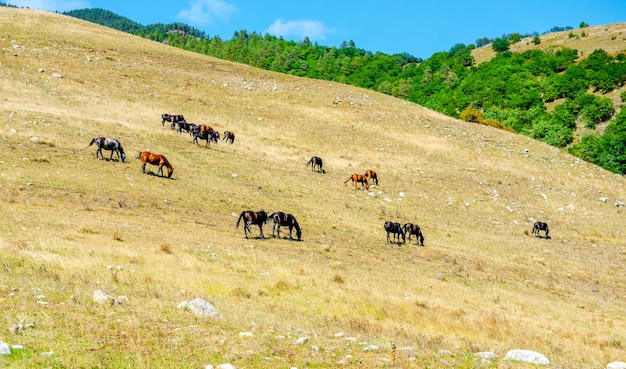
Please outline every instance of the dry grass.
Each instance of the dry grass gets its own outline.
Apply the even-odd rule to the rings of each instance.
[[[0,325],[35,322],[37,327],[15,337],[0,329],[0,340],[25,346],[24,350],[0,359],[1,366],[15,368],[38,367],[194,368],[226,362],[245,368],[286,367],[333,367],[348,355],[346,367],[485,367],[471,354],[492,349],[501,357],[510,349],[521,348],[543,352],[559,368],[599,367],[623,357],[626,285],[623,210],[612,203],[626,198],[623,178],[583,162],[549,146],[507,132],[451,119],[407,102],[345,85],[289,77],[197,55],[55,14],[19,9],[0,8],[0,208]],[[304,241],[244,239],[242,228],[235,229],[236,216],[245,209],[292,212],[302,224]],[[237,134],[235,145],[192,146],[189,137],[161,127],[159,114],[167,112]],[[386,245],[382,224],[387,220],[417,222],[424,231],[427,247]],[[167,155],[175,169],[172,181],[141,173],[135,153],[147,149]],[[83,149],[93,136],[118,137],[126,149],[129,163],[95,159],[95,148]],[[371,168],[377,171],[381,180],[374,197],[341,183],[351,174]],[[224,318],[203,319],[176,308],[179,302],[196,298],[212,301]],[[90,300],[95,289],[130,298],[127,304],[101,307]],[[549,241],[527,235],[534,219],[549,222],[554,236]],[[313,154],[323,157],[327,174],[313,173],[304,165]],[[488,367],[526,367],[498,360]],[[379,351],[362,351],[364,343],[378,345]],[[305,345],[293,344],[301,335],[310,337]]]

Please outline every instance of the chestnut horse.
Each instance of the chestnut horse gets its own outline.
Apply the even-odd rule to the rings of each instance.
[[[357,188],[357,183],[361,183],[362,187],[364,186],[366,190],[369,189],[369,183],[367,178],[360,174],[353,174],[352,176],[345,181],[344,180],[344,184],[351,180],[352,180],[353,183],[355,187],[356,190]]]
[[[223,136],[222,141],[226,141],[228,143],[233,144],[234,142],[235,137],[234,133],[233,133],[229,131],[225,131]]]
[[[86,148],[94,144],[94,142],[97,146],[96,157],[98,159],[100,155],[104,160],[104,157],[102,153],[102,149],[109,150],[111,151],[111,155],[109,160],[112,160],[113,153],[117,153],[118,160],[121,159],[124,163],[126,160],[126,156],[121,144],[118,140],[102,137],[93,138],[89,144]]]
[[[163,166],[167,167],[168,171],[168,178],[171,178],[174,169],[170,163],[165,156],[158,154],[153,154],[148,151],[143,151],[145,152],[140,152],[136,157],[142,161],[142,172],[146,175],[146,170],[145,168],[147,163],[154,165],[158,165],[157,175],[161,174],[162,177],[164,177]]]
[[[250,225],[254,224],[258,225],[260,232],[260,238],[264,238],[262,227],[266,222],[268,218],[266,212],[262,210],[259,212],[254,212],[249,210],[247,211],[243,211],[240,215],[236,224],[236,228],[238,228],[239,224],[242,219],[244,220],[244,233],[247,240],[249,234],[251,234]]]
[[[297,229],[296,230],[296,235],[299,242],[301,239],[302,231],[296,219],[292,214],[285,213],[280,211],[272,213],[268,219],[272,219],[274,223],[273,227],[272,236],[274,236],[274,232],[277,231],[277,237],[280,238],[280,227],[285,226],[289,227],[289,239],[293,241],[292,232],[293,228]]]
[[[387,240],[390,244],[397,239],[397,243],[400,244],[400,235],[402,238],[402,243],[406,242],[404,230],[400,224],[401,223],[388,222],[385,222],[384,227],[386,231],[387,235]],[[394,240],[392,241],[391,241],[390,237],[390,233],[394,235],[393,236]]]
[[[417,242],[422,246],[424,246],[424,237],[419,226],[417,224],[409,223],[405,223],[402,227],[406,235],[407,233],[408,235],[408,240],[410,243],[411,235],[415,235],[416,239],[416,243]]]
[[[315,168],[317,168],[317,171],[322,173],[326,173],[325,172],[322,167],[323,166],[323,162],[321,158],[316,156],[313,156],[307,163],[307,167],[311,165],[312,171],[315,171]]]
[[[364,175],[364,177],[368,178],[369,182],[370,181],[377,186],[378,186],[378,179],[377,174],[375,171],[371,170],[367,170]]]

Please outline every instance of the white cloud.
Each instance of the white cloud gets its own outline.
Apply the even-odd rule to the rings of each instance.
[[[334,29],[326,28],[322,22],[309,20],[297,20],[283,21],[282,19],[278,19],[272,24],[264,31],[275,36],[281,36],[285,38],[291,38],[290,35],[301,40],[305,37],[314,40],[325,40],[329,34],[335,33]]]
[[[4,2],[20,7],[42,10],[51,11],[57,11],[61,12],[78,9],[90,8],[92,7],[89,1],[77,0],[66,0],[68,1],[60,0],[8,0]]]
[[[197,0],[194,2],[189,4],[189,8],[183,10],[178,13],[177,18],[181,19],[190,23],[193,25],[202,25],[210,23],[216,18],[227,19],[231,13],[235,12],[239,9],[235,5],[219,0]]]

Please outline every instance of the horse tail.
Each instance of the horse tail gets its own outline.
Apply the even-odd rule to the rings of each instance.
[[[236,228],[240,227],[239,226],[240,221],[242,220],[245,214],[245,211],[241,213],[238,219],[236,224]]]
[[[346,183],[354,178],[352,176],[345,181],[343,182]]]
[[[91,146],[96,142],[96,138],[93,138],[89,144],[85,147],[85,149]]]
[[[311,158],[307,163],[306,167],[307,166],[308,167],[313,165],[313,159]]]

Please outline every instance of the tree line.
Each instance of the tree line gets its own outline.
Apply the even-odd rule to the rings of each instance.
[[[406,53],[390,55],[379,52],[374,53],[357,47],[353,41],[345,41],[338,47],[321,45],[311,42],[307,37],[297,42],[270,35],[242,30],[235,32],[229,40],[207,35],[202,31],[181,23],[142,25],[103,9],[83,9],[63,13],[176,47],[264,69],[303,77],[334,81],[374,90],[413,102],[448,115],[468,121],[490,125],[516,132],[567,150],[572,154],[616,173],[626,174],[626,112],[622,110],[616,114],[616,105],[603,94],[621,88],[626,82],[626,54],[611,55],[600,48],[582,60],[576,49],[541,50],[533,49],[519,53],[510,52],[509,45],[521,41],[522,35],[514,33],[494,39],[480,38],[475,44],[484,45],[491,43],[497,54],[492,60],[477,65],[471,54],[476,45],[456,44],[449,51],[437,52],[425,60]],[[569,34],[573,37],[585,37],[584,28],[588,24],[581,22],[581,35]],[[575,133],[582,130],[584,136],[575,143]],[[555,27],[551,31],[574,30],[570,27]],[[541,42],[535,33],[534,43]],[[622,102],[626,100],[626,94],[622,94]]]

